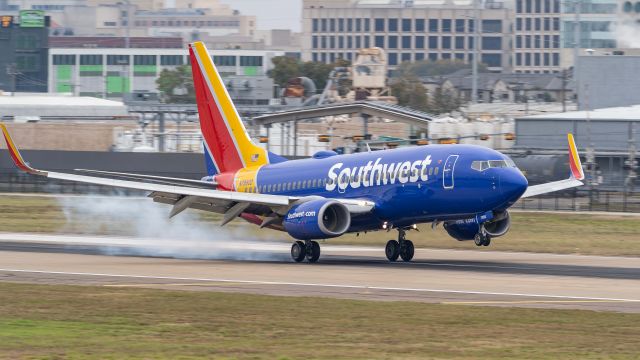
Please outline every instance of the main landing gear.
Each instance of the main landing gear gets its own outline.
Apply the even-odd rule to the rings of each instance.
[[[389,240],[386,245],[385,250],[386,257],[389,261],[394,262],[400,257],[405,262],[411,261],[414,255],[415,250],[413,242],[405,239],[406,231],[403,229],[398,229],[398,240]]]
[[[315,241],[302,241],[298,240],[292,245],[291,250],[291,255],[292,259],[296,262],[302,262],[306,258],[308,262],[313,263],[317,262],[320,256],[320,245]]]
[[[478,246],[489,246],[491,242],[491,236],[483,231],[480,231],[474,238],[474,243]]]

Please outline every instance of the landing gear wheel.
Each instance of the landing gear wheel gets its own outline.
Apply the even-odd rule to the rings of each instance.
[[[414,246],[413,242],[409,240],[404,240],[400,246],[400,249],[399,254],[403,261],[407,262],[411,261],[414,256],[415,249]]]
[[[320,245],[315,241],[311,241],[306,248],[306,257],[308,261],[308,262],[313,263],[317,262],[320,256],[321,251],[320,249]]]
[[[386,257],[387,257],[389,261],[394,262],[397,260],[400,254],[400,245],[398,241],[394,240],[389,240],[386,245],[385,250]]]
[[[485,234],[479,233],[474,238],[474,242],[476,245],[477,246],[489,246],[491,241],[491,240],[490,236]]]
[[[291,248],[291,255],[292,259],[296,262],[300,262],[304,260],[306,252],[306,248],[304,242],[300,241],[295,241]]]

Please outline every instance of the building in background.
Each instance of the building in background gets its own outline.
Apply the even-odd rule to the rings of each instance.
[[[166,44],[170,40],[166,38],[144,38],[139,47],[133,37],[130,42],[131,48],[102,46],[103,42],[97,41],[94,47],[55,47],[57,43],[53,41],[49,54],[49,91],[59,93],[72,93],[78,95],[108,98],[122,98],[124,93],[158,93],[156,80],[163,69],[173,69],[180,65],[189,64],[188,52],[179,41],[175,41],[174,47],[148,46],[151,39],[157,39],[159,44]],[[267,84],[266,75],[272,65],[271,58],[284,55],[282,51],[224,49],[210,51],[223,78],[233,78],[232,84],[238,89],[237,99],[248,101],[246,91],[254,90],[253,96],[259,87],[259,95],[267,97],[254,100],[268,100],[272,98],[273,82]],[[118,38],[109,40],[110,44],[124,41]],[[93,39],[75,40],[92,44]],[[269,91],[265,92],[263,87],[268,87]],[[240,88],[246,89],[243,93]]]
[[[640,73],[640,56],[607,55],[593,55],[589,56],[580,56],[578,63],[578,105],[580,110],[585,110],[614,107],[636,105],[640,104],[640,83],[637,78]]]
[[[557,73],[561,71],[561,0],[515,0],[515,15],[513,61],[513,69],[515,73]]]
[[[48,31],[49,19],[42,10],[23,10],[12,15],[0,13],[0,63],[0,90],[4,91],[31,92],[47,92],[47,75]]]
[[[458,60],[469,62],[473,60],[475,10],[471,4],[458,5],[452,1],[446,1],[440,4],[431,2],[407,0],[303,0],[303,29],[302,60],[331,63],[340,58],[353,61],[359,48],[379,47],[385,49],[390,69],[394,68],[402,62],[426,60]],[[490,71],[511,71],[512,13],[503,2],[489,1],[478,11],[481,20],[480,33],[480,61],[488,65]]]

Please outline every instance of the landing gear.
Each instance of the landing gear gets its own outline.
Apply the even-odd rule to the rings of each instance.
[[[414,256],[415,251],[414,244],[409,240],[405,240],[406,231],[402,229],[398,229],[399,233],[398,240],[391,240],[387,242],[385,249],[385,255],[389,261],[394,262],[400,257],[405,262],[411,261]]]
[[[292,246],[291,249],[291,255],[292,259],[296,262],[302,262],[306,258],[308,262],[313,263],[317,262],[320,256],[320,245],[315,241],[307,241],[305,242],[297,240]]]
[[[491,238],[490,235],[486,234],[481,231],[481,232],[477,234],[474,238],[474,243],[478,246],[489,246],[491,242]]]
[[[317,262],[320,256],[320,245],[315,241],[310,241],[306,247],[307,247],[306,257],[308,262],[313,263]]]
[[[300,262],[304,260],[306,254],[306,250],[305,243],[301,241],[295,241],[291,248],[291,255],[292,259],[296,262]]]

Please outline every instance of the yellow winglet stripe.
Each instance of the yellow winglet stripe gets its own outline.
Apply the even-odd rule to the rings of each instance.
[[[567,134],[569,149],[569,156],[571,172],[573,177],[578,180],[583,180],[585,176],[583,170],[580,158],[578,153],[573,134],[569,133]]]

